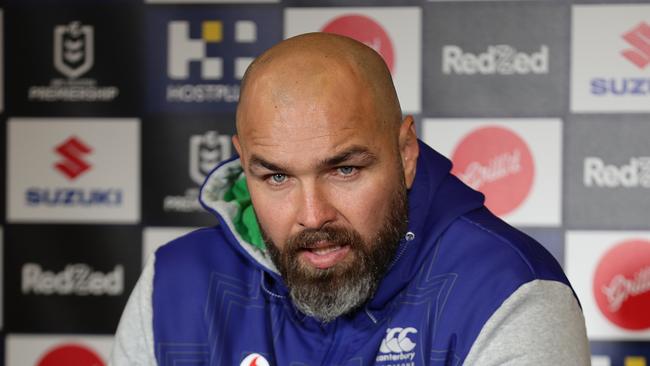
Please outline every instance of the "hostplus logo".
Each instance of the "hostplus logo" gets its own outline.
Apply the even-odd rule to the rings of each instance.
[[[597,77],[590,80],[590,92],[596,96],[650,96],[650,78],[646,77],[625,77],[621,78],[611,77]],[[650,26],[646,22],[642,22],[621,36],[632,48],[621,51],[621,55],[632,65],[637,68],[643,70],[650,64]]]
[[[594,353],[591,357],[591,366],[609,366],[613,365],[632,366],[647,366],[646,358],[642,356],[628,356],[624,355],[620,356],[605,356]],[[618,347],[616,347],[619,354],[626,351],[618,351]]]
[[[633,48],[622,51],[622,55],[628,60],[641,69],[645,69],[648,64],[650,64],[650,25],[645,22],[641,22],[640,24],[622,36]]]
[[[84,25],[79,21],[73,21],[66,25],[57,25],[54,29],[53,50],[53,66],[65,79],[58,78],[52,79],[49,86],[31,86],[28,90],[28,100],[51,102],[59,101],[72,102],[106,102],[114,100],[119,94],[118,88],[114,86],[98,86],[96,80],[91,78],[79,78],[91,70],[94,65],[94,52],[95,48],[94,37],[94,27],[90,25]]]
[[[76,137],[72,136],[62,144],[56,147],[55,151],[65,159],[55,164],[55,168],[67,177],[68,179],[73,180],[83,173],[90,169],[92,166],[82,159],[82,156],[91,153],[93,150],[82,141]]]
[[[416,343],[410,337],[418,333],[416,329],[412,327],[400,328],[402,327],[396,327],[386,329],[386,334],[380,345],[379,354],[376,358],[376,362],[381,363],[386,366],[392,365],[409,366],[415,365],[414,360]]]
[[[188,173],[191,180],[199,186],[202,185],[207,176],[220,162],[225,160],[231,156],[231,135],[219,134],[216,130],[211,130],[199,135],[192,135],[189,139],[189,158],[188,165],[189,169]],[[186,189],[185,195],[171,196],[165,196],[163,204],[163,209],[167,212],[202,212],[203,210],[199,201],[199,189],[195,186]]]
[[[591,355],[591,366],[609,366],[618,364],[624,366],[647,366],[646,358],[642,356],[632,356],[614,357],[599,355]],[[615,362],[615,361],[621,360],[621,362]],[[611,359],[614,358],[614,362]]]
[[[586,187],[611,188],[650,188],[650,157],[643,156],[630,158],[629,162],[620,165],[610,164],[606,164],[602,158],[593,156],[589,156],[584,159],[583,170],[583,183]]]
[[[478,53],[472,53],[464,50],[460,47],[456,45],[445,45],[442,49],[442,72],[447,75],[453,74],[464,75],[514,75],[549,74],[549,47],[546,45],[542,45],[537,52],[528,53],[519,51],[510,45],[500,44],[502,45],[490,45],[484,52]]]
[[[201,34],[199,39],[190,37],[190,28],[192,24],[188,21],[172,21],[168,23],[168,61],[167,74],[170,79],[180,81],[189,80],[189,83],[174,83],[167,86],[166,95],[167,101],[172,102],[192,103],[221,102],[236,103],[239,97],[239,83],[253,58],[245,56],[239,56],[227,59],[210,55],[211,47],[225,43],[224,35],[229,33],[224,32],[224,23],[218,20],[208,20],[200,23]],[[249,20],[239,20],[234,23],[233,35],[235,44],[242,45],[256,44],[258,38],[258,32],[256,23]],[[198,75],[192,75],[191,63],[199,64]],[[237,82],[215,82],[223,79],[233,79]],[[197,78],[201,79],[202,83],[190,83]],[[226,75],[224,70],[231,70],[232,75]]]

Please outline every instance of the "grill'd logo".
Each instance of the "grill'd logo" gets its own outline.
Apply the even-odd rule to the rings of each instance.
[[[54,65],[57,70],[69,78],[77,78],[90,70],[94,62],[93,27],[88,25],[82,26],[79,21],[74,21],[67,25],[60,25],[54,28]]]
[[[650,26],[647,22],[642,22],[633,29],[623,35],[622,38],[635,48],[633,49],[628,49],[621,52],[624,57],[641,69],[644,69],[650,62]]]
[[[461,140],[452,155],[452,160],[454,164],[452,172],[471,187],[484,193],[486,197],[486,206],[498,215],[508,214],[520,206],[528,196],[531,190],[534,176],[534,163],[529,148],[524,140],[512,131],[503,127],[490,126],[480,128],[470,133]]]
[[[642,330],[650,328],[650,275],[650,241],[644,240],[627,240],[615,246],[603,255],[596,269],[593,282],[593,293],[597,304],[603,315],[613,323],[627,330]]]
[[[374,49],[377,53],[381,55],[392,74],[394,69],[395,59],[393,45],[387,33],[380,24],[367,16],[354,14],[356,15],[345,15],[334,19],[323,27],[322,32],[333,33],[346,36],[357,40]]]
[[[55,148],[55,151],[62,156],[65,160],[62,161],[55,164],[55,168],[65,175],[68,179],[73,180],[77,178],[81,174],[85,172],[91,168],[91,165],[81,159],[81,156],[91,153],[92,149],[82,142],[81,140],[74,136],[73,136]]]
[[[284,37],[287,38],[314,31],[333,33],[349,37],[363,43],[376,51],[382,58],[391,74],[400,102],[403,111],[420,113],[422,104],[421,90],[422,86],[422,16],[422,8],[413,6],[357,7],[342,6],[340,7],[316,8],[297,7],[293,8],[285,8],[284,19]]]
[[[92,350],[84,346],[77,344],[66,344],[57,347],[50,350],[38,361],[37,366],[57,366],[64,365],[87,366],[104,366],[105,364],[103,360]]]

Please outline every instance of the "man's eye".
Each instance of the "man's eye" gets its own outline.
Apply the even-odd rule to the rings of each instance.
[[[357,168],[349,166],[345,166],[343,167],[339,167],[338,170],[342,175],[350,175],[354,173],[355,173],[356,169]]]
[[[276,184],[280,184],[284,182],[286,180],[287,176],[284,174],[278,173],[277,173],[270,175],[270,177],[271,183]]]

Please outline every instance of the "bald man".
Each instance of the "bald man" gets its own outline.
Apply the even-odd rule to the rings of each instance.
[[[210,174],[201,190],[201,203],[219,219],[219,226],[196,231],[159,248],[149,261],[127,305],[116,336],[112,364],[117,365],[434,365],[589,365],[589,352],[580,305],[559,265],[538,243],[496,218],[483,205],[483,197],[450,174],[451,162],[417,139],[413,118],[402,115],[390,74],[380,57],[372,49],[348,38],[327,34],[306,34],[281,42],[254,61],[244,76],[237,113],[237,134],[232,140],[239,156],[221,164]]]

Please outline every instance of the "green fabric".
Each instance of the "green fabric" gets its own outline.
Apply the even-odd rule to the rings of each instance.
[[[253,208],[249,192],[246,183],[245,176],[242,174],[234,183],[229,190],[224,193],[224,200],[228,202],[235,201],[239,205],[239,209],[233,221],[236,230],[243,239],[258,249],[264,250],[265,246]]]

